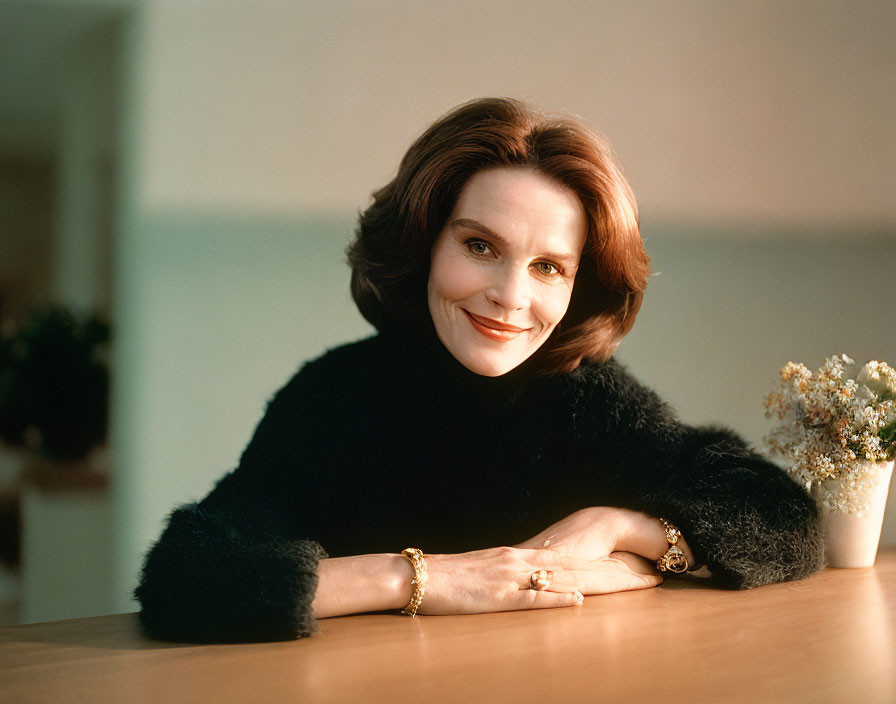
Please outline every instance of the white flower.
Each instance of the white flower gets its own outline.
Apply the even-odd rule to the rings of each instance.
[[[781,371],[779,379],[765,401],[766,417],[780,421],[765,438],[770,450],[789,460],[788,472],[800,483],[809,488],[832,479],[840,479],[840,489],[835,494],[825,488],[825,503],[836,510],[855,512],[863,510],[865,495],[873,477],[874,463],[884,460],[896,444],[891,428],[881,437],[880,432],[896,420],[896,370],[883,362],[871,362],[862,369],[856,380],[845,377],[844,366],[855,362],[845,355],[834,355],[826,359],[822,367],[813,373],[802,363],[789,362]]]
[[[885,363],[874,361],[869,361],[858,374],[856,379],[857,383],[865,385],[874,395],[879,396],[888,390],[892,393],[896,393],[896,372]]]

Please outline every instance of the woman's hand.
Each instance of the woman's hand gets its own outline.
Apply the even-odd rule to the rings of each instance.
[[[549,548],[567,556],[590,560],[598,560],[621,551],[641,556],[653,564],[669,549],[660,520],[640,512],[612,507],[590,507],[574,512],[531,538],[515,546],[522,548]],[[678,543],[691,565],[695,564],[693,554],[683,537]]]
[[[588,507],[575,512],[555,523],[531,538],[515,546],[522,548],[549,548],[562,554],[588,560],[597,560],[608,556],[619,548],[627,528],[626,513],[634,513],[623,509],[608,507]]]
[[[419,614],[448,614],[477,613],[581,605],[583,594],[599,594],[651,587],[660,583],[662,579],[645,559],[626,553],[618,553],[595,560],[586,560],[565,555],[551,549],[529,549],[510,547],[500,547],[458,554],[427,554],[426,560],[429,577]],[[542,591],[528,589],[530,574],[539,569],[552,570],[553,578],[549,587]]]

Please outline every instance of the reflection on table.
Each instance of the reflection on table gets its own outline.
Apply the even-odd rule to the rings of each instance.
[[[591,701],[788,702],[896,702],[896,549],[882,550],[874,569],[826,570],[806,580],[738,592],[717,590],[698,583],[669,580],[657,589],[587,598],[583,607],[480,615],[408,618],[392,612],[321,620],[319,633],[306,640],[279,643],[224,645],[171,644],[148,641],[139,632],[134,613],[2,628],[0,632],[0,693],[6,702],[157,702],[161,701],[270,702],[514,702],[544,701],[556,704]]]

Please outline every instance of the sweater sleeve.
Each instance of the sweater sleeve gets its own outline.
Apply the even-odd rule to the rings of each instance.
[[[171,514],[162,535],[147,554],[135,595],[141,604],[140,621],[147,634],[158,639],[193,642],[222,642],[280,640],[307,637],[316,627],[311,608],[317,583],[317,562],[328,555],[308,534],[314,530],[315,516],[325,509],[329,494],[324,488],[326,464],[323,452],[329,427],[325,405],[315,395],[308,366],[274,396],[235,470],[221,479],[205,499],[178,507]]]
[[[614,360],[583,373],[591,376],[589,399],[583,399],[590,414],[598,413],[602,422],[592,422],[591,449],[595,441],[610,451],[612,465],[599,474],[618,504],[669,520],[681,530],[698,562],[706,565],[717,585],[735,588],[750,588],[764,584],[804,578],[823,567],[823,543],[819,534],[817,509],[808,494],[781,469],[750,449],[739,435],[719,426],[693,427],[681,423],[654,392],[639,384]]]

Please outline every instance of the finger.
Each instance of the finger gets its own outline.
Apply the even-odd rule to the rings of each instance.
[[[549,571],[548,586],[543,591],[548,591],[567,594],[581,592],[580,578],[577,573],[568,571],[561,571],[559,572]],[[530,582],[531,576],[527,579],[525,576],[521,578],[518,589],[522,590],[527,590],[532,588]]]
[[[618,551],[614,552],[607,556],[593,560],[563,554],[553,550],[537,549],[535,550],[525,550],[527,561],[538,569],[551,569],[554,573],[554,579],[562,581],[568,584],[577,584],[575,573],[588,572],[598,569],[616,570],[619,562],[628,567],[633,574],[648,577],[644,586],[655,586],[664,580],[656,571],[656,565],[653,561],[634,553]]]
[[[608,557],[593,562],[591,570],[577,572],[575,577],[580,585],[584,594],[605,594],[615,592],[650,588],[659,585],[664,579],[654,570],[648,571],[646,565],[627,557]],[[635,564],[635,569],[628,565],[629,560]]]
[[[560,581],[555,578],[546,589],[540,591],[549,591],[557,593],[574,593],[580,590],[577,582],[570,576],[564,581]],[[519,586],[519,590],[526,590],[530,589],[529,584]]]
[[[577,591],[567,592],[541,591],[526,589],[509,594],[506,603],[506,610],[518,610],[548,608],[557,608],[567,606],[577,606],[583,604],[583,595]]]
[[[655,562],[636,554],[622,551],[617,551],[610,554],[610,558],[618,559],[623,562],[635,573],[647,575],[658,575]]]

